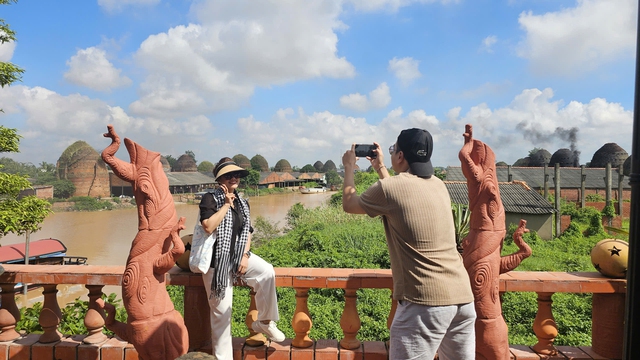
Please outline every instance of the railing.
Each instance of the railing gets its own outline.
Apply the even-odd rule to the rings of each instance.
[[[626,280],[606,278],[597,273],[531,272],[513,271],[500,276],[500,292],[536,292],[538,296],[538,310],[532,328],[539,342],[531,347],[513,345],[511,350],[515,358],[539,358],[534,352],[550,356],[579,351],[587,358],[620,358],[622,346]],[[57,329],[62,315],[56,299],[58,284],[84,284],[89,291],[89,309],[84,321],[89,333],[72,341],[81,349],[97,349],[96,344],[109,344],[113,350],[115,339],[109,339],[102,333],[104,321],[96,301],[101,295],[104,285],[120,285],[124,266],[4,265],[5,273],[0,276],[1,299],[0,310],[0,360],[11,356],[11,340],[19,347],[41,345],[47,349],[46,344],[55,344],[66,339]],[[372,352],[386,359],[386,346],[380,342],[361,343],[357,338],[361,323],[356,307],[356,291],[361,288],[392,289],[391,270],[352,269],[276,268],[276,286],[294,288],[296,293],[296,307],[291,322],[296,336],[281,344],[273,344],[269,349],[255,350],[267,356],[269,352],[305,352],[315,344],[314,352],[322,351],[324,345],[329,351],[354,352]],[[554,347],[553,343],[558,333],[552,312],[552,295],[557,292],[593,294],[592,329],[592,347],[575,348]],[[166,276],[167,284],[185,286],[184,317],[189,334],[190,350],[205,350],[210,343],[210,330],[207,300],[201,276],[174,267]],[[345,304],[340,323],[344,336],[333,348],[330,342],[313,341],[308,335],[313,323],[307,307],[307,296],[310,288],[328,288],[345,289]],[[42,284],[44,300],[39,320],[44,334],[32,334],[25,336],[16,332],[15,327],[20,315],[16,302],[14,284],[21,283]],[[247,348],[242,344],[259,347],[267,342],[262,334],[257,334],[248,326],[251,335],[235,346],[237,352]],[[248,325],[258,318],[254,297],[251,293],[251,302],[246,321]],[[393,317],[397,304],[393,300],[388,325]],[[121,346],[123,355],[127,348],[126,344]],[[129,352],[134,351],[129,344]]]

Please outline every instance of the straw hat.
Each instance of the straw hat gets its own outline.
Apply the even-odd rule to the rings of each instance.
[[[226,174],[235,172],[239,172],[241,178],[249,175],[249,171],[240,167],[233,161],[228,161],[217,165],[214,169],[213,173],[215,177],[216,181],[222,176]]]

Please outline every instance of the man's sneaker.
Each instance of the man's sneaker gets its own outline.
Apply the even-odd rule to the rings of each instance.
[[[280,342],[285,341],[285,336],[276,326],[275,322],[271,321],[267,324],[263,324],[262,322],[258,321],[254,321],[252,325],[253,330],[257,332],[265,334],[271,341]]]

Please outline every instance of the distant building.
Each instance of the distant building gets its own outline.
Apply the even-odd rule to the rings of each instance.
[[[507,229],[510,224],[519,224],[520,219],[527,220],[527,229],[535,230],[542,239],[551,240],[553,236],[553,215],[556,211],[553,206],[536,191],[530,188],[526,183],[519,181],[512,182],[501,182],[498,184],[501,198],[505,212],[505,225]],[[445,180],[445,184],[448,190],[453,203],[468,205],[469,201],[467,183],[459,181],[451,182]]]

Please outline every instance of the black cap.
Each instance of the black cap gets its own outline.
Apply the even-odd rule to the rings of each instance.
[[[397,143],[400,151],[402,151],[404,156],[408,163],[412,174],[420,177],[427,178],[434,174],[434,170],[430,160],[433,148],[433,142],[431,134],[426,130],[415,128],[403,130],[397,138]]]

